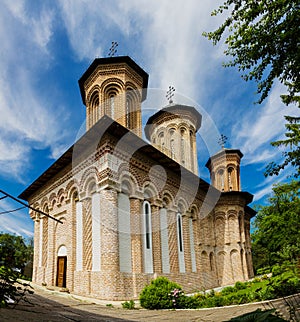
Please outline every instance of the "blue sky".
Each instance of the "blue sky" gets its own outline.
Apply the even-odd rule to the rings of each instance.
[[[85,109],[81,100],[78,84],[78,80],[95,57],[106,57],[112,41],[119,42],[117,55],[130,55],[149,75],[149,89],[165,92],[170,84],[176,88],[174,102],[194,104],[204,116],[203,125],[198,135],[199,168],[201,177],[208,181],[210,176],[204,166],[209,156],[218,151],[217,138],[209,133],[212,127],[229,138],[226,147],[239,148],[244,154],[241,171],[242,189],[255,194],[255,203],[263,203],[273,184],[283,180],[290,170],[278,177],[264,178],[263,173],[266,165],[271,161],[280,160],[281,151],[270,146],[270,142],[283,137],[285,132],[283,115],[299,113],[294,107],[283,107],[279,96],[283,91],[282,85],[275,83],[269,96],[261,106],[252,104],[257,100],[255,84],[244,82],[235,68],[222,68],[224,45],[214,46],[202,36],[202,32],[213,30],[222,22],[224,17],[211,17],[210,13],[222,1],[198,0],[157,1],[135,0],[118,1],[50,0],[37,1],[25,0],[1,0],[0,25],[0,85],[0,189],[17,196],[61,155],[74,141],[85,118]],[[26,209],[12,213],[0,215],[0,230],[27,236],[33,235],[33,224]],[[0,212],[17,208],[18,204],[6,199],[0,201]],[[168,103],[162,101],[160,106],[152,107],[157,109]]]

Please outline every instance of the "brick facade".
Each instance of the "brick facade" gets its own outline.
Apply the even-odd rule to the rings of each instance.
[[[119,85],[126,94],[126,86],[134,86],[141,91],[148,78],[131,60],[111,57],[91,66],[80,81],[80,86],[83,100],[87,107],[88,132],[80,139],[38,179],[20,195],[34,207],[61,221],[57,222],[34,211],[29,213],[34,222],[34,256],[33,279],[38,284],[66,286],[72,293],[108,300],[125,300],[137,298],[144,286],[157,276],[163,275],[182,285],[186,293],[245,280],[253,276],[250,237],[250,219],[254,212],[246,205],[252,200],[252,195],[235,188],[221,192],[196,176],[196,171],[188,171],[157,148],[141,140],[140,103],[136,109],[135,119],[118,117],[114,120],[104,114],[105,110],[100,108],[96,114],[92,111],[94,92],[99,89],[99,101],[104,100],[100,93],[111,85],[115,90]],[[196,146],[194,146],[188,160],[190,167],[195,161]],[[64,258],[65,274],[58,265],[59,256]],[[145,93],[140,92],[140,100],[145,99]],[[213,157],[209,166],[215,166]],[[234,165],[236,170],[239,166],[239,160]],[[125,108],[119,101],[119,108]],[[227,166],[225,158],[223,166]]]

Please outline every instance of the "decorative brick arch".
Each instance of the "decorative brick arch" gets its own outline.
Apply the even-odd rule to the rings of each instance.
[[[49,201],[47,197],[45,196],[42,200],[40,204],[40,207],[42,211],[47,213],[47,211],[44,209],[48,208],[48,213],[49,212],[49,208],[48,204],[49,206]]]
[[[96,91],[98,94],[98,96],[101,90],[100,86],[97,84],[93,86],[86,95],[86,98],[87,102],[91,103],[90,102],[91,98]]]
[[[127,190],[126,193],[130,195],[136,195],[136,191],[138,186],[138,183],[136,179],[132,174],[127,171],[121,171],[119,178],[120,187],[123,192],[124,188]],[[123,185],[125,185],[128,187],[123,187]]]
[[[49,198],[49,203],[50,209],[53,209],[57,201],[57,197],[56,193],[53,192],[53,194],[52,192]]]
[[[171,191],[169,190],[163,190],[161,200],[162,198],[163,204],[164,202],[169,209],[170,207],[170,206],[174,205],[174,197]]]
[[[157,189],[153,183],[148,181],[149,182],[145,182],[143,186],[143,193],[145,197],[145,199],[150,199],[157,200],[159,197],[159,193]]]
[[[57,204],[60,205],[62,204],[65,199],[65,190],[62,188],[58,191],[57,196]]]
[[[89,186],[89,182],[92,178],[97,184],[97,178],[98,172],[96,168],[97,167],[91,167],[84,171],[84,172],[81,177],[80,183],[78,189],[79,187],[79,193],[86,192],[87,190],[88,184]]]

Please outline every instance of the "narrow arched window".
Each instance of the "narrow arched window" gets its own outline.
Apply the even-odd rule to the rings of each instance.
[[[224,170],[222,169],[221,168],[218,172],[218,177],[219,183],[220,187],[219,185],[221,191],[224,191],[225,186],[224,177]]]
[[[111,118],[114,118],[115,106],[115,95],[113,94],[111,94],[109,98],[109,105]]]
[[[150,207],[149,203],[145,203],[144,209],[145,213],[145,234],[146,248],[149,249],[151,248],[151,238],[150,233],[151,235],[151,230],[150,225],[151,227],[150,220]]]
[[[174,159],[175,159],[175,144],[174,139],[171,139],[170,143],[171,151],[171,158]]]
[[[95,91],[92,95],[90,102],[91,102],[90,104],[93,109],[98,108],[99,104],[99,96],[98,91]]]
[[[182,227],[182,221],[181,214],[179,214],[177,215],[177,219],[178,235],[178,239],[179,251],[182,252],[183,250],[183,244]]]
[[[99,101],[99,95],[98,91],[95,91],[92,95],[90,101],[90,121],[93,125],[94,124],[98,121],[98,117]]]
[[[151,207],[149,202],[145,201],[143,204],[143,232],[144,240],[143,244],[144,254],[144,267],[145,273],[153,273],[153,264],[152,243],[152,235],[151,214]]]
[[[164,133],[162,132],[161,131],[158,135],[158,145],[160,145],[163,150],[164,147]]]
[[[126,126],[128,129],[132,129],[134,125],[133,122],[133,99],[131,95],[127,94],[126,101],[126,113],[125,117],[126,121]]]
[[[232,191],[233,188],[232,183],[232,178],[233,168],[231,167],[229,168],[228,169],[228,183],[229,191]]]
[[[184,129],[181,129],[181,160],[182,164],[185,164],[185,147],[184,136],[185,132]]]
[[[174,159],[175,159],[175,138],[174,140],[175,136],[175,130],[173,129],[171,129],[169,133],[170,137],[170,150],[171,158]]]
[[[185,271],[185,262],[184,253],[183,236],[183,232],[182,217],[181,213],[178,213],[177,216],[177,233],[178,249],[179,272],[184,273]]]
[[[114,85],[112,85],[105,89],[105,97],[106,101],[105,106],[105,114],[109,116],[113,119],[115,118],[116,110],[116,105],[117,101],[116,99],[119,92],[118,87]]]

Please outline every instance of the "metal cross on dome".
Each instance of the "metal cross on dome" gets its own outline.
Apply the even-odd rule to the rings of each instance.
[[[112,44],[109,50],[108,56],[111,57],[113,57],[117,51],[118,43],[114,41],[112,41]]]
[[[169,89],[168,89],[166,97],[169,102],[169,104],[173,103],[172,97],[174,96],[175,88],[173,86],[169,86]]]
[[[221,136],[218,141],[218,143],[223,149],[224,147],[224,146],[228,139],[225,135],[221,134]]]

